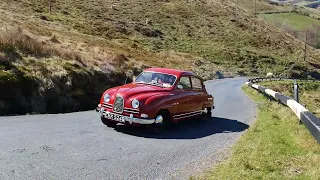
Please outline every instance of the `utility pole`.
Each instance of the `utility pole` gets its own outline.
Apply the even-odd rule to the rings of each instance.
[[[305,44],[304,53],[304,61],[306,61],[307,47],[308,34],[308,30],[307,29],[306,34]]]

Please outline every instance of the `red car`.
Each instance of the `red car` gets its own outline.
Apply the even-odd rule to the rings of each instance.
[[[112,126],[118,123],[129,125],[151,125],[157,128],[165,126],[171,123],[175,123],[188,118],[200,115],[211,116],[211,110],[214,108],[213,103],[214,98],[208,94],[203,83],[202,79],[195,75],[194,73],[180,70],[161,68],[148,68],[136,78],[134,82],[106,90],[103,94],[97,109],[101,114],[101,119],[104,124],[108,126]]]

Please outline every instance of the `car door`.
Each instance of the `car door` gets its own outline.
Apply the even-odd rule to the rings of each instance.
[[[194,90],[194,95],[193,99],[195,108],[195,111],[198,111],[203,109],[203,105],[207,98],[207,95],[204,93],[203,88],[203,84],[202,80],[195,76],[192,76],[191,78],[192,88],[193,92]]]
[[[175,121],[178,121],[186,118],[192,116],[194,112],[196,107],[196,103],[193,101],[195,96],[192,88],[190,76],[181,76],[175,88],[175,94],[177,107],[176,112],[175,112],[173,117]]]

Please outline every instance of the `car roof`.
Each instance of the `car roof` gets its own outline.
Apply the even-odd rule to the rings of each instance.
[[[194,76],[199,77],[197,76],[192,72],[181,70],[174,69],[164,68],[149,68],[144,71],[158,72],[161,73],[170,74],[174,75],[178,77],[185,75]]]

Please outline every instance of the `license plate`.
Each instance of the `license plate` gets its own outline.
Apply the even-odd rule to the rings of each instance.
[[[119,122],[123,122],[124,124],[125,120],[125,117],[120,115],[113,114],[109,113],[107,113],[106,116],[107,119],[111,119]]]

